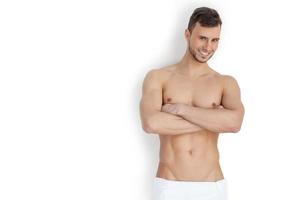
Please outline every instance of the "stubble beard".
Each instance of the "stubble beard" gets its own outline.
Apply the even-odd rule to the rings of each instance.
[[[203,61],[198,59],[196,55],[197,54],[190,46],[189,44],[189,51],[192,56],[197,62],[202,63],[206,63],[213,55],[213,53],[211,53],[211,54],[208,58]]]

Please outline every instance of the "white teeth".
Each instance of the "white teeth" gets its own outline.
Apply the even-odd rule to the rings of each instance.
[[[200,53],[204,55],[208,55],[208,53],[200,52]]]

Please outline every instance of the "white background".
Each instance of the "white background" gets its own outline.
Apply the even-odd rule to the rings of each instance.
[[[11,1],[0,2],[0,200],[21,199],[39,200],[94,199],[108,199],[149,200],[152,180],[156,173],[159,142],[157,135],[147,134],[141,128],[138,106],[141,96],[141,87],[144,76],[147,71],[174,63],[181,59],[185,51],[184,29],[192,12],[196,7],[209,6],[219,11],[223,21],[220,44],[217,52],[208,64],[220,73],[234,76],[240,85],[242,98],[246,111],[241,131],[236,134],[221,134],[219,140],[220,160],[224,175],[228,182],[229,200],[275,199],[300,199],[299,188],[300,173],[299,154],[299,75],[299,7],[296,1],[289,0],[281,1],[241,1],[237,0],[203,1],[143,1],[139,0],[123,1],[68,1],[64,0],[40,1]]]

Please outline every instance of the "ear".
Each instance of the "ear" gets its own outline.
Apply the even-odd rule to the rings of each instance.
[[[186,41],[188,41],[188,40],[190,37],[190,33],[188,29],[185,30],[185,35],[184,33]]]

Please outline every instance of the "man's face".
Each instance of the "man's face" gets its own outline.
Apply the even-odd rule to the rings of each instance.
[[[191,54],[194,58],[197,61],[201,63],[205,63],[212,57],[214,53],[217,49],[219,40],[221,28],[219,24],[217,27],[204,27],[202,26],[197,22],[191,34],[190,33],[188,29],[186,30],[185,34],[187,41],[188,45],[188,49]]]

